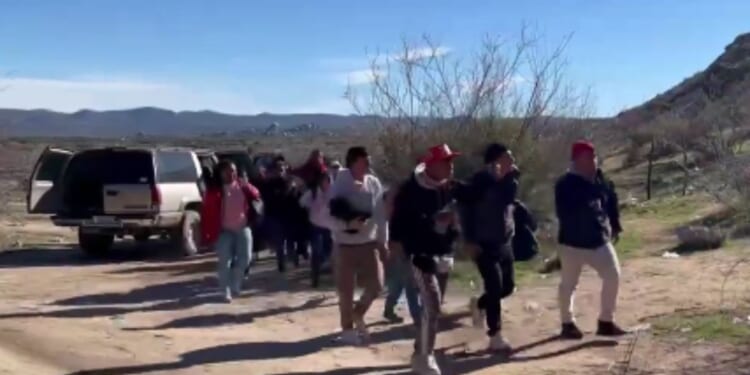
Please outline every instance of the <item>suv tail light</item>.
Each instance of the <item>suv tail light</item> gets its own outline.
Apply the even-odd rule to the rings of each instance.
[[[151,199],[152,207],[157,209],[160,205],[161,207],[162,199],[161,193],[157,185],[152,185],[151,188]]]

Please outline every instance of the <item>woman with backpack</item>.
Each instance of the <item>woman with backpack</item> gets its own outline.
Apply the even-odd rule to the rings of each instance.
[[[203,200],[201,216],[201,231],[203,243],[214,248],[218,255],[217,273],[221,297],[227,302],[231,302],[233,298],[240,295],[244,273],[251,259],[253,238],[250,224],[260,216],[262,209],[262,204],[258,190],[252,185],[239,179],[236,166],[231,161],[222,161],[217,165],[214,177],[207,186]]]

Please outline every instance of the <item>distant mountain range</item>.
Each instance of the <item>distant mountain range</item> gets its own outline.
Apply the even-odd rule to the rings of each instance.
[[[73,113],[63,113],[44,110],[30,110],[0,109],[0,135],[17,137],[50,136],[85,137],[125,137],[141,135],[146,136],[195,136],[203,134],[242,133],[255,133],[259,134],[284,133],[290,134],[317,131],[337,131],[350,130],[372,124],[372,118],[364,116],[325,114],[277,114],[263,113],[256,115],[232,115],[209,111],[192,112],[188,111],[178,112],[157,108],[146,107],[127,110],[100,111],[84,110]]]
[[[375,122],[373,117],[351,115],[317,114],[282,114],[232,115],[209,111],[192,111],[176,112],[159,108],[146,107],[127,110],[99,111],[83,110],[73,113],[63,113],[44,110],[28,110],[0,109],[0,135],[17,137],[40,136],[96,137],[100,138],[141,136],[187,136],[233,134],[300,134],[318,132],[336,132],[364,130]],[[693,117],[698,115],[713,101],[750,107],[750,32],[738,36],[713,63],[706,68],[649,101],[620,113],[616,118],[622,125],[646,123],[664,113],[676,113],[684,117]],[[598,119],[597,122],[607,123],[610,119]]]

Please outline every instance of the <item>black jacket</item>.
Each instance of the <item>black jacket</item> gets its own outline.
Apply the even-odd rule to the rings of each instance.
[[[392,241],[399,242],[407,255],[411,256],[415,264],[426,272],[434,272],[434,261],[430,261],[436,256],[445,255],[452,252],[454,242],[458,236],[457,225],[449,226],[444,234],[436,232],[434,216],[445,209],[450,209],[454,198],[452,184],[441,187],[429,187],[419,181],[415,173],[411,178],[401,185],[396,192],[390,224],[390,237]]]
[[[498,180],[485,170],[473,176],[466,189],[461,194],[461,214],[463,234],[468,242],[496,247],[506,247],[510,245],[514,234],[513,205],[517,195],[519,172],[514,172]]]
[[[265,205],[265,210],[266,216],[278,219],[287,219],[291,214],[290,210],[294,211],[294,204],[297,199],[298,194],[292,185],[290,180],[282,177],[271,177],[260,184],[259,189]]]
[[[595,249],[605,244],[622,231],[620,223],[618,201],[614,184],[599,171],[594,181],[590,181],[581,176],[571,172],[564,175],[557,181],[555,188],[555,195],[556,211],[559,223],[559,233],[558,240],[560,244],[576,248]]]

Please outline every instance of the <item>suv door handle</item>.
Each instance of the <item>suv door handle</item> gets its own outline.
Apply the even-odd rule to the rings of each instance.
[[[107,196],[116,196],[120,193],[118,191],[112,190],[108,190],[105,192]]]

